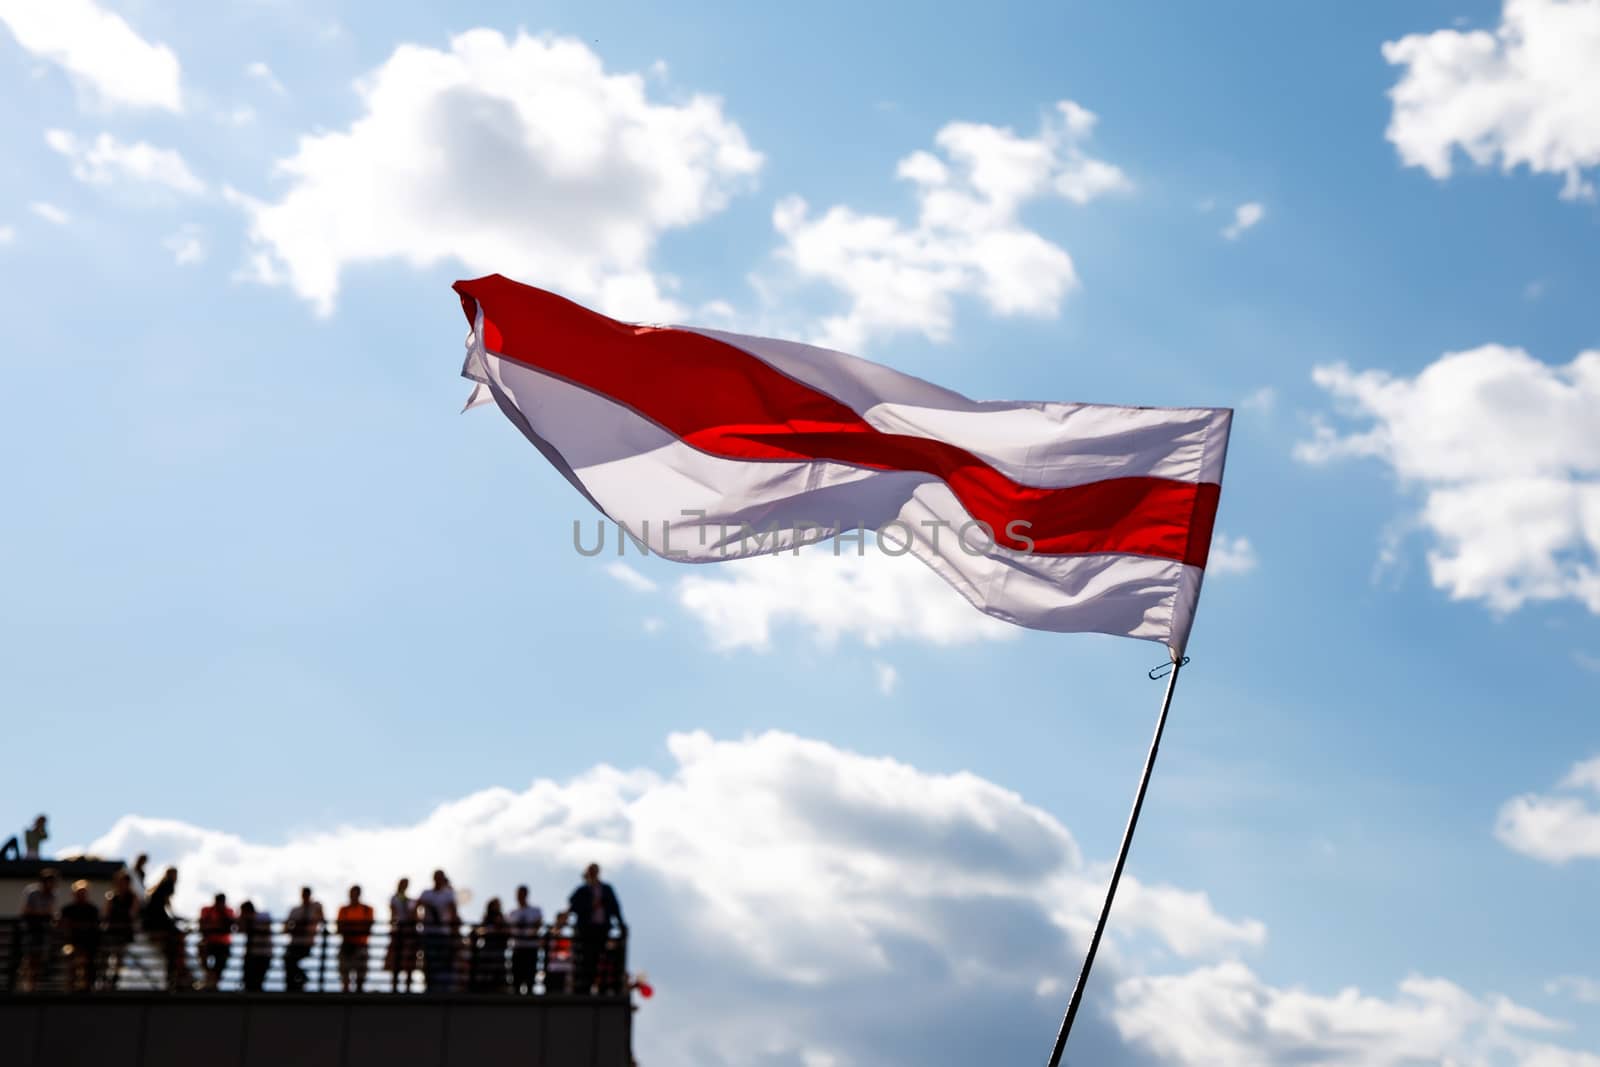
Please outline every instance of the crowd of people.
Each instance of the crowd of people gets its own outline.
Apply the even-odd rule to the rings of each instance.
[[[409,879],[401,878],[388,902],[386,921],[382,923],[358,884],[349,887],[331,922],[309,886],[280,922],[250,899],[235,907],[219,892],[190,925],[172,911],[179,873],[172,866],[147,887],[147,856],[141,854],[132,865],[117,872],[102,902],[93,901],[88,882],[78,881],[62,900],[55,870],[47,868],[24,890],[20,915],[17,985],[22,992],[42,988],[55,966],[63,967],[63,984],[71,991],[117,989],[134,942],[142,937],[162,959],[164,986],[171,990],[220,988],[236,947],[240,952],[238,989],[264,992],[272,962],[280,944],[284,992],[304,992],[310,984],[309,961],[316,955],[319,989],[335,941],[334,965],[342,992],[366,992],[375,933],[386,934],[381,967],[389,974],[389,991],[556,993],[618,995],[625,987],[623,943],[627,932],[616,893],[592,863],[562,909],[548,924],[524,885],[515,889],[515,906],[507,911],[498,897],[489,899],[475,924],[464,919],[459,898],[444,870],[433,871],[430,887],[412,897]]]

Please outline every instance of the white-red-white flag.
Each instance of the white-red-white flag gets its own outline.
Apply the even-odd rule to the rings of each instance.
[[[477,383],[472,402],[490,399],[596,507],[657,553],[684,562],[708,562],[781,551],[842,531],[877,530],[880,551],[910,551],[987,614],[1024,626],[1063,632],[1092,631],[1160,641],[1179,656],[1188,640],[1213,530],[1232,416],[1230,409],[1129,407],[1051,402],[980,402],[854,356],[807,345],[705,329],[621,323],[545,291],[492,275],[454,284],[471,327],[464,376]]]

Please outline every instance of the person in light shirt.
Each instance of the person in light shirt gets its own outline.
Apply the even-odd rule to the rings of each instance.
[[[418,908],[422,918],[422,937],[427,987],[429,993],[450,992],[455,983],[457,937],[460,923],[456,894],[444,872],[436,869],[433,873],[433,886],[418,897]]]
[[[538,949],[543,918],[541,908],[529,903],[529,889],[524,885],[516,888],[516,907],[506,916],[512,929],[511,950],[512,988],[515,993],[527,995],[534,993],[538,969]]]

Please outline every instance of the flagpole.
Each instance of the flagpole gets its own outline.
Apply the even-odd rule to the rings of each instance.
[[[1086,957],[1058,1034],[1048,1067],[1059,1067],[1072,1026],[1078,1011],[1129,852],[1132,838],[1140,814],[1167,719],[1178,675],[1186,657],[1176,656],[1173,661],[1156,726],[1137,791],[1096,926],[1088,947]]]

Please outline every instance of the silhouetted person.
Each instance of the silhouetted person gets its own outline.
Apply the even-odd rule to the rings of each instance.
[[[339,909],[336,918],[336,927],[341,939],[339,954],[339,969],[342,992],[363,992],[369,964],[369,940],[374,921],[374,910],[361,901],[361,888],[353,885],[349,891],[348,902]]]
[[[615,892],[611,886],[601,881],[599,865],[591,863],[584,873],[584,882],[570,895],[568,907],[577,929],[576,992],[581,995],[592,993],[600,970],[602,954],[606,952],[613,921],[622,935],[627,933]],[[601,988],[599,992],[617,992],[609,988]]]
[[[272,920],[269,913],[257,910],[252,902],[247,900],[239,906],[238,929],[244,940],[243,987],[246,992],[262,992],[272,956]]]
[[[491,898],[487,903],[484,915],[478,927],[472,948],[471,988],[478,992],[504,992],[506,979],[506,954],[510,936],[510,926],[505,917],[499,898]]]
[[[68,990],[72,992],[88,992],[93,986],[97,976],[97,961],[101,939],[100,912],[90,897],[90,885],[85,879],[73,883],[73,896],[70,902],[63,906],[60,913],[60,928],[68,965]]]
[[[134,890],[130,870],[125,868],[113,875],[112,888],[106,893],[104,909],[104,931],[103,950],[104,972],[101,981],[102,987],[115,990],[118,985],[123,962],[133,938],[142,900]]]
[[[314,948],[318,934],[324,923],[324,914],[321,904],[314,900],[310,887],[303,887],[300,896],[300,904],[289,912],[284,925],[289,941],[284,957],[285,977],[285,988],[291,992],[303,992],[308,981],[304,966],[304,962]]]
[[[409,878],[400,878],[395,891],[389,902],[389,941],[386,952],[385,967],[391,974],[391,990],[410,992],[412,975],[417,967],[417,902],[408,895]]]
[[[433,887],[420,895],[418,901],[422,924],[422,937],[428,993],[448,992],[453,988],[455,980],[455,957],[459,923],[459,916],[455,892],[443,870],[433,872]]]
[[[57,914],[56,873],[52,867],[40,871],[38,882],[27,886],[23,892],[20,911],[20,949],[19,988],[26,992],[34,991],[45,977],[48,963],[52,929]]]
[[[159,881],[150,891],[142,910],[141,923],[148,938],[161,951],[166,970],[166,981],[169,991],[188,987],[192,982],[184,953],[182,932],[171,910],[171,902],[176,889],[178,873],[176,868],[168,867]]]
[[[529,889],[524,885],[516,889],[516,906],[507,917],[512,932],[511,945],[512,991],[525,995],[534,993],[538,969],[538,949],[543,918],[541,910],[528,902]]]
[[[217,988],[231,954],[232,934],[236,920],[235,912],[227,905],[225,894],[217,893],[211,905],[202,908],[199,917],[199,930],[201,942],[201,962],[205,975],[205,986],[209,989]]]
[[[46,815],[41,814],[23,834],[23,845],[20,849],[18,838],[13,836],[0,846],[0,861],[21,859],[36,860],[41,858],[42,843],[48,838]]]

